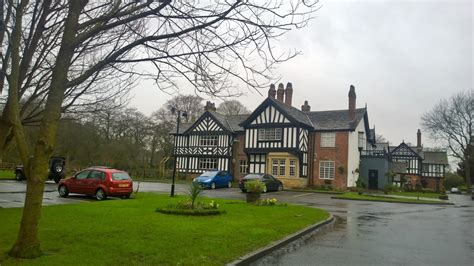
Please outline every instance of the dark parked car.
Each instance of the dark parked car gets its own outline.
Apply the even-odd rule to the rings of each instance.
[[[57,157],[51,157],[49,161],[49,170],[48,179],[53,181],[54,179],[55,183],[59,183],[59,181],[65,177],[65,158],[63,157],[59,157],[55,156]],[[26,178],[23,165],[18,165],[15,169],[15,177],[17,181],[25,180]]]
[[[193,182],[197,183],[202,187],[214,189],[218,187],[226,187],[230,188],[232,185],[232,177],[228,172],[224,171],[219,171],[215,170],[217,171],[207,171],[202,174],[193,180]]]
[[[268,191],[282,191],[283,189],[283,184],[281,181],[269,174],[249,174],[247,175],[239,181],[239,188],[243,191],[241,192],[246,192],[245,186],[245,182],[252,180],[259,180],[265,184],[264,191],[262,192],[266,193]]]
[[[116,196],[128,199],[133,191],[133,182],[127,172],[107,167],[91,167],[77,173],[72,177],[61,180],[58,185],[58,192],[61,197],[67,197],[71,193],[83,194],[93,196],[98,200],[102,200],[107,198],[107,196]]]

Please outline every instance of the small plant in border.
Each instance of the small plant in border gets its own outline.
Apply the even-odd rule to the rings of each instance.
[[[191,209],[194,209],[195,205],[195,203],[198,197],[202,192],[203,191],[200,185],[196,183],[192,182],[188,190],[189,201],[191,202]]]
[[[211,208],[212,209],[218,209],[219,208],[219,204],[217,203],[213,200],[209,203],[209,205]]]

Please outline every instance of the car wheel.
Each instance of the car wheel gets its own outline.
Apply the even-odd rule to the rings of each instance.
[[[213,182],[212,182],[210,187],[211,189],[215,189],[216,188],[216,184]]]
[[[229,180],[228,184],[228,188],[231,188],[232,186],[232,184]]]
[[[106,199],[107,196],[106,195],[105,191],[102,189],[98,189],[96,192],[95,196],[96,200],[100,201]]]
[[[281,184],[279,184],[278,189],[278,191],[282,191],[283,189],[283,185]]]
[[[67,187],[65,185],[61,185],[58,189],[58,190],[60,197],[66,198],[67,197],[69,192],[68,191]]]
[[[267,191],[267,186],[265,185],[264,184],[263,193],[266,193]]]
[[[23,180],[22,175],[19,171],[17,174],[16,172],[15,179],[18,181],[22,181]]]

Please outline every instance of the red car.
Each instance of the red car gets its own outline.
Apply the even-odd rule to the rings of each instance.
[[[107,196],[116,196],[124,198],[129,198],[133,190],[133,182],[127,172],[115,169],[104,167],[91,167],[77,173],[72,177],[61,180],[58,185],[58,192],[61,197],[67,197],[69,193],[76,193],[94,196],[98,200],[106,199]]]

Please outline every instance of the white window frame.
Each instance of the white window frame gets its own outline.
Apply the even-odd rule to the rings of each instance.
[[[199,142],[200,146],[209,147],[213,147],[218,146],[218,136],[216,135],[202,135],[200,136],[199,137]]]
[[[365,142],[366,144],[364,133],[363,131],[359,131],[358,134],[358,147],[364,149],[365,149]]]
[[[282,139],[282,128],[260,128],[262,129],[258,129],[258,140],[261,141],[278,141]]]
[[[319,173],[320,171],[319,178],[322,179],[329,180],[333,180],[335,176],[335,162],[333,161],[320,161],[319,166]]]
[[[217,169],[218,165],[218,163],[217,158],[199,158],[199,169],[204,170],[213,170]]]
[[[249,168],[248,161],[246,160],[241,160],[239,161],[239,165],[240,173],[243,174],[248,174],[249,172]]]
[[[335,147],[336,133],[334,132],[321,132],[321,137],[320,146],[323,147]]]
[[[289,176],[295,177],[296,175],[296,160],[292,159],[290,159],[289,162]]]
[[[285,177],[286,175],[286,158],[272,158],[271,161],[271,172],[273,176],[278,176]]]

